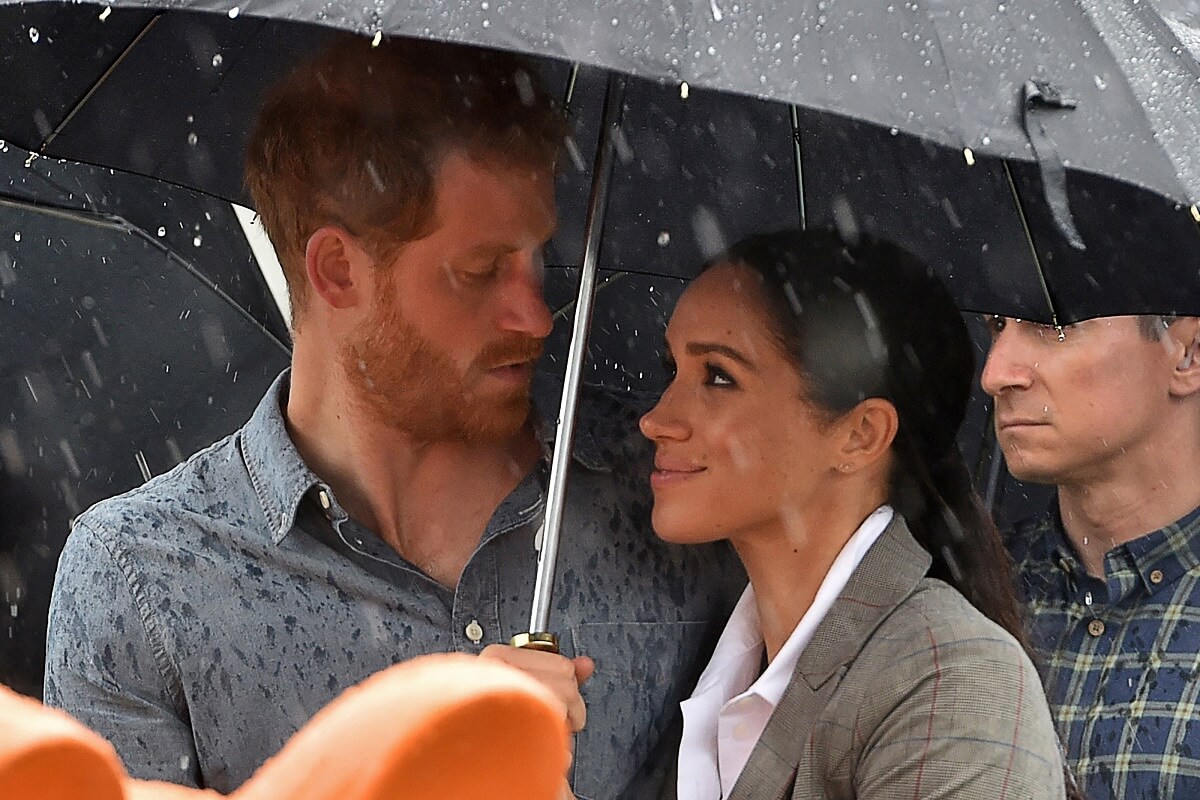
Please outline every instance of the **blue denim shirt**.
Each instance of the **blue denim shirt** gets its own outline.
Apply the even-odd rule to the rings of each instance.
[[[232,791],[319,709],[348,687],[395,662],[432,652],[475,652],[527,629],[536,557],[534,536],[544,506],[542,467],[534,469],[496,510],[456,589],[448,589],[424,574],[345,513],[328,486],[307,467],[287,435],[282,411],[288,386],[286,372],[273,386],[245,427],[135,490],[98,504],[78,517],[60,560],[50,615],[45,702],[65,709],[113,743],[132,775]],[[648,762],[674,759],[664,731],[677,724],[678,702],[688,695],[745,580],[734,553],[725,545],[681,547],[660,542],[649,527],[648,448],[636,431],[636,411],[626,399],[596,391],[585,394],[579,416],[551,621],[566,655],[587,654],[596,660],[596,672],[583,689],[589,710],[587,727],[576,739],[572,786],[580,797],[592,800],[647,796],[655,791]]]

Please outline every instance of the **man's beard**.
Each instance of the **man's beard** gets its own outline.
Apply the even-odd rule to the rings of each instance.
[[[530,386],[499,386],[483,392],[487,371],[501,365],[535,360],[542,354],[543,340],[518,336],[491,343],[484,348],[462,375],[451,360],[403,318],[388,292],[383,291],[384,303],[361,325],[341,351],[340,364],[360,402],[381,422],[420,441],[497,442],[515,435],[529,418]]]

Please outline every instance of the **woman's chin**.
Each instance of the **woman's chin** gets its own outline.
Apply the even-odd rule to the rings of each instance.
[[[656,502],[652,516],[652,523],[655,534],[663,541],[673,544],[687,545],[708,543],[726,538],[711,529],[711,523],[706,526],[704,516],[691,509],[687,510],[665,507]]]

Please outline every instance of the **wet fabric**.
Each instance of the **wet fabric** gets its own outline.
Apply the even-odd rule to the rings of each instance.
[[[132,774],[231,791],[315,712],[349,686],[395,662],[430,652],[474,652],[526,630],[535,568],[535,529],[545,501],[537,468],[500,504],[455,590],[445,588],[399,557],[374,534],[346,516],[333,493],[307,468],[287,436],[281,406],[287,390],[287,372],[270,389],[247,426],[133,492],[97,505],[79,517],[61,558],[51,610],[45,697],[112,741]],[[582,690],[589,707],[588,725],[577,738],[573,773],[575,793],[591,800],[644,795],[639,773],[691,687],[745,580],[728,546],[677,547],[655,539],[649,526],[648,446],[636,431],[636,410],[625,397],[589,390],[581,406],[551,625],[560,634],[565,655],[588,654],[596,660],[596,672]],[[330,527],[346,547],[334,550],[320,539]]]
[[[1089,800],[1182,800],[1200,796],[1200,508],[1172,524],[1108,551],[1105,557],[1105,579],[1089,576],[1066,537],[1056,505],[1045,515],[1018,528],[1011,541],[1030,618],[1032,637],[1049,701],[1077,779]]]

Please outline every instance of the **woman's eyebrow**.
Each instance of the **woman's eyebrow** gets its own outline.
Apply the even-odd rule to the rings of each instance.
[[[755,365],[749,358],[737,350],[724,344],[705,342],[689,342],[686,348],[688,354],[694,356],[702,356],[715,353],[725,356],[743,365],[750,370],[755,370]]]

